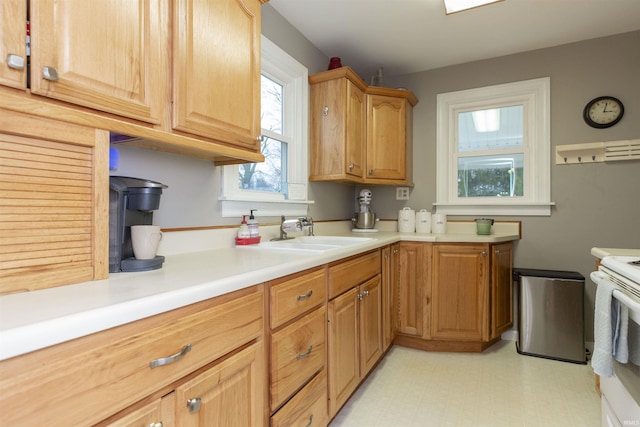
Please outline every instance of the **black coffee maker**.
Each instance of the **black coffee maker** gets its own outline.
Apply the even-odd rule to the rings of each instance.
[[[109,208],[109,272],[128,272],[154,270],[161,268],[164,261],[164,256],[157,256],[153,259],[139,260],[134,257],[131,236],[131,225],[152,225],[153,211],[158,209],[162,192],[166,185],[156,182],[144,179],[116,176],[110,176]]]

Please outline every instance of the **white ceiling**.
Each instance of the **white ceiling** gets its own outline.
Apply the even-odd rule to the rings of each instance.
[[[452,65],[632,31],[640,29],[640,0],[508,0],[446,16],[442,0],[270,0],[270,5],[328,57],[340,56],[344,65],[349,65],[367,81],[379,66],[384,66],[385,74],[396,75],[421,71]]]

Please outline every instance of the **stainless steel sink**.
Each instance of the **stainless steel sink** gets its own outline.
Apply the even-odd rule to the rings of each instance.
[[[373,241],[374,238],[341,236],[302,236],[291,239],[276,241],[266,241],[256,245],[241,246],[246,248],[259,249],[281,251],[308,252],[322,253],[331,250],[364,244]]]

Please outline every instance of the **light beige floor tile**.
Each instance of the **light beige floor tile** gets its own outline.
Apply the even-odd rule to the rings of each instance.
[[[495,427],[600,426],[599,396],[595,390],[593,372],[590,366],[519,355],[512,341],[502,341],[480,354],[426,352],[395,346],[333,420],[329,427],[411,427],[480,426]]]

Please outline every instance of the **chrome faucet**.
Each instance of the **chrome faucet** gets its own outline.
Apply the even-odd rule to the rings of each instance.
[[[308,236],[313,236],[313,219],[310,217],[303,217],[295,219],[286,220],[284,215],[281,216],[280,235],[278,238],[271,239],[275,241],[280,240],[284,240],[293,239],[293,237],[289,237],[288,234],[290,232],[302,231],[307,228],[308,232]]]

